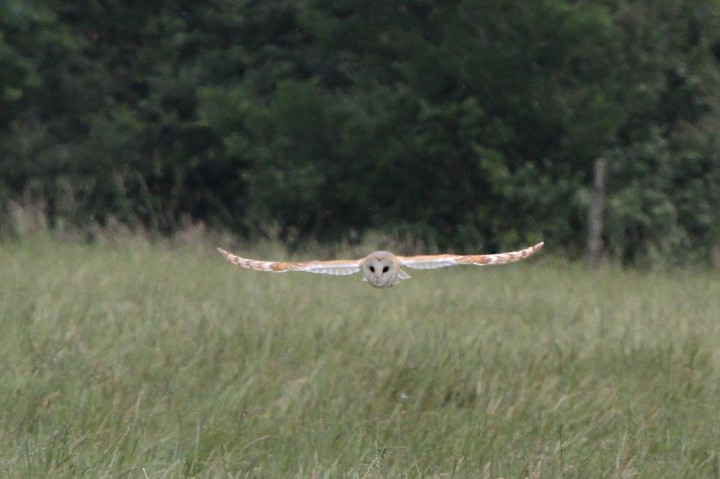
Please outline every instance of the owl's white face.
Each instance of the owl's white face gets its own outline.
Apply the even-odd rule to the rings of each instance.
[[[390,287],[398,282],[398,275],[400,271],[400,267],[398,259],[391,253],[384,251],[376,251],[367,256],[362,263],[362,271],[366,280],[373,286],[380,288]]]

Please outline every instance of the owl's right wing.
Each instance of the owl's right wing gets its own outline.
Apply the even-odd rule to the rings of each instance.
[[[361,271],[361,260],[342,260],[320,261],[294,262],[283,262],[256,260],[241,257],[228,252],[220,248],[217,248],[218,252],[224,256],[231,263],[242,268],[258,271],[281,272],[295,271],[333,275],[349,275]]]
[[[541,242],[533,246],[517,251],[493,254],[475,255],[455,255],[451,254],[429,255],[406,257],[397,257],[401,265],[417,269],[432,269],[443,268],[461,264],[488,265],[506,264],[522,260],[531,256],[543,247],[544,243]]]

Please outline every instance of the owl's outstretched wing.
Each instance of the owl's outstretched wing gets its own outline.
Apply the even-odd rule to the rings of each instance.
[[[333,275],[349,275],[361,271],[361,260],[343,260],[321,261],[295,262],[282,262],[255,260],[241,257],[228,252],[220,248],[217,248],[218,252],[224,256],[229,262],[239,267],[258,271],[281,272],[295,271]]]
[[[494,265],[511,263],[525,259],[531,256],[543,247],[544,243],[541,242],[533,246],[517,251],[494,254],[478,255],[455,255],[449,254],[429,255],[406,257],[398,257],[401,265],[409,268],[422,269],[436,269],[465,264],[482,265]]]

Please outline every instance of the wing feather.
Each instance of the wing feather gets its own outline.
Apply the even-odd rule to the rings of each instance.
[[[443,268],[461,264],[488,265],[506,264],[522,260],[531,256],[543,247],[545,243],[541,242],[533,246],[517,251],[494,254],[478,255],[455,255],[449,254],[431,255],[427,255],[408,257],[398,257],[401,265],[416,269],[432,269]]]
[[[258,271],[281,272],[295,271],[321,274],[336,275],[348,275],[361,271],[360,264],[361,260],[342,260],[320,261],[294,262],[283,262],[256,260],[241,257],[228,252],[221,248],[217,248],[218,252],[224,256],[230,263],[242,268]]]

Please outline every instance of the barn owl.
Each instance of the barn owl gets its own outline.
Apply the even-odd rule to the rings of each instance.
[[[494,265],[511,263],[522,260],[531,256],[543,247],[545,243],[541,242],[533,246],[518,251],[481,255],[461,255],[447,254],[412,256],[406,257],[398,256],[386,251],[376,251],[361,259],[299,262],[281,262],[256,260],[239,257],[220,248],[217,249],[229,262],[239,267],[259,271],[282,272],[294,271],[335,275],[348,275],[362,271],[365,280],[371,285],[378,288],[387,288],[411,277],[401,269],[401,266],[417,269],[434,269],[466,264],[479,265]]]

